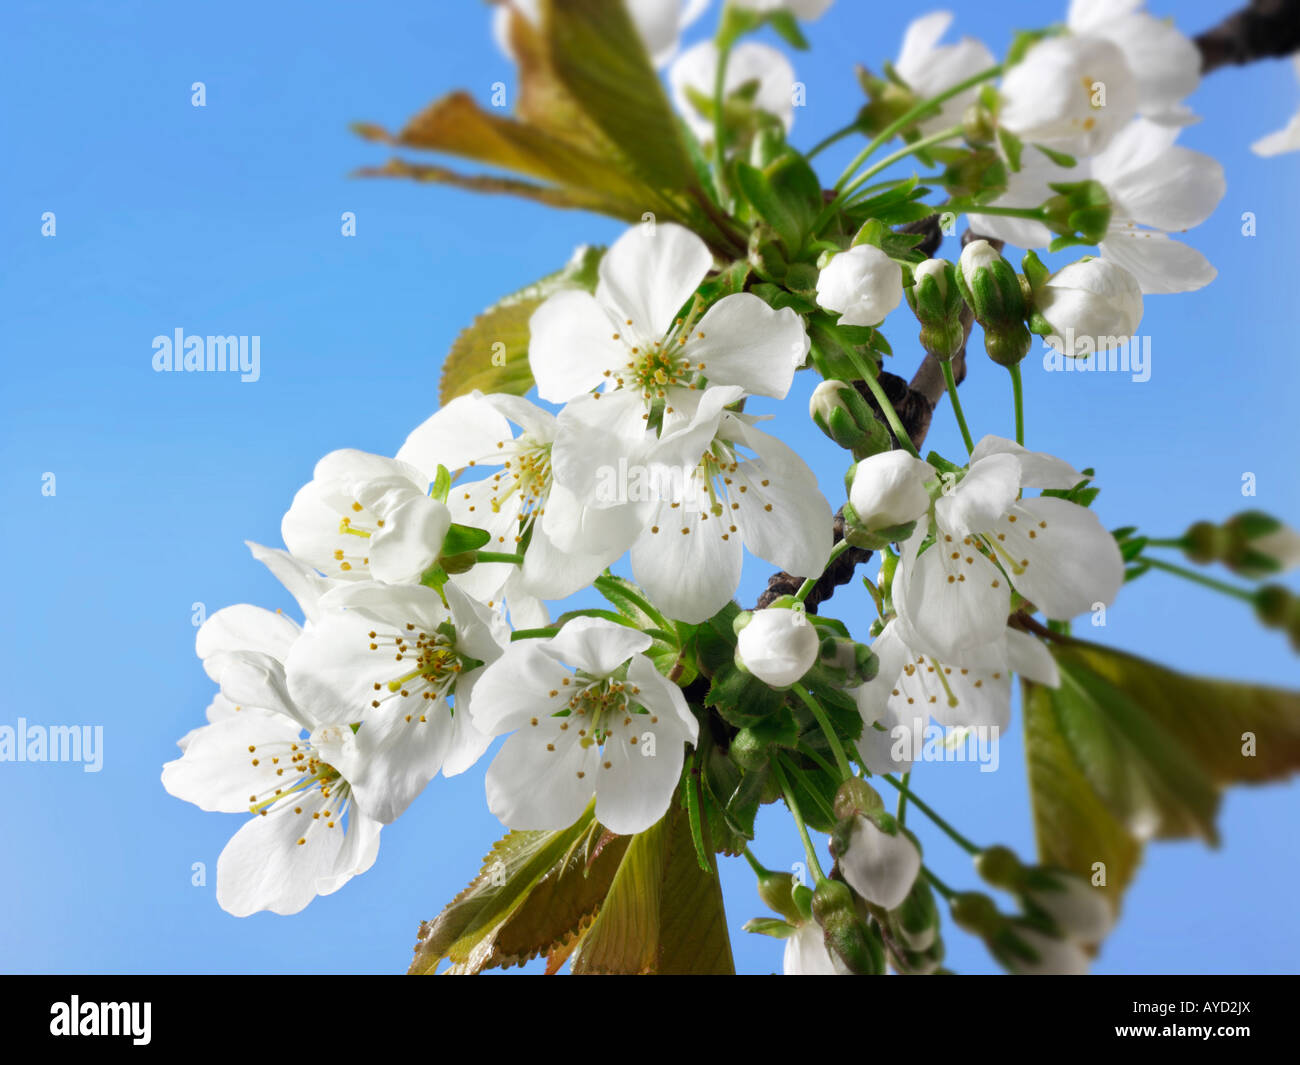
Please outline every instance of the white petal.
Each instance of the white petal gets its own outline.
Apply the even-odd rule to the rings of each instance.
[[[1012,454],[1020,465],[1020,481],[1023,486],[1044,489],[1069,489],[1083,481],[1085,477],[1069,464],[1060,459],[1043,452],[1030,451],[1013,440],[992,435],[986,435],[976,445],[970,457],[972,465],[991,454]]]
[[[578,290],[567,290],[549,297],[530,317],[529,360],[540,398],[552,402],[563,403],[601,384],[605,371],[622,366],[627,360],[627,349],[621,340],[613,339],[620,331],[607,309],[589,293]]]
[[[253,796],[264,796],[275,788],[275,771],[268,755],[260,759],[250,748],[294,743],[301,736],[302,727],[299,722],[275,712],[249,708],[194,730],[189,734],[182,758],[164,764],[161,780],[168,793],[210,812],[247,813]]]
[[[896,836],[883,831],[868,819],[859,815],[855,818],[846,852],[838,860],[839,867],[847,883],[866,900],[887,910],[896,909],[906,898],[920,871],[921,856],[914,843],[900,831]]]
[[[1202,253],[1159,232],[1149,230],[1113,228],[1099,247],[1103,258],[1124,267],[1138,280],[1144,294],[1162,294],[1195,291],[1210,283],[1217,275],[1217,271]]]
[[[548,652],[561,661],[597,677],[607,676],[634,655],[647,649],[652,641],[650,636],[635,629],[600,618],[578,617],[566,623],[559,633],[549,641]]]
[[[375,579],[390,583],[418,582],[421,576],[438,558],[451,522],[449,510],[444,504],[426,495],[412,493],[394,505],[370,505],[372,510],[383,515],[384,526],[371,535],[369,545],[371,574]]]
[[[682,350],[691,364],[703,363],[705,375],[712,385],[739,385],[751,394],[784,398],[789,391],[795,370],[807,357],[810,342],[800,316],[790,308],[776,310],[752,293],[737,293],[725,297],[712,306],[695,326]]]
[[[743,555],[742,541],[738,535],[729,533],[723,519],[700,520],[708,511],[683,514],[684,507],[675,509],[665,502],[651,519],[651,525],[631,549],[631,560],[634,576],[656,606],[670,617],[691,623],[701,622],[711,617],[732,598],[740,581]]]
[[[438,464],[453,472],[474,462],[488,460],[501,440],[508,441],[512,435],[505,418],[477,392],[454,398],[409,434],[396,457],[419,469],[428,481],[435,480]]]
[[[938,541],[917,558],[917,549],[925,531],[921,530],[904,547],[893,590],[894,603],[924,645],[917,649],[949,661],[960,661],[963,654],[998,637],[1005,628],[1010,602],[1010,589],[1004,574],[962,538],[947,539],[948,534],[941,533]]]
[[[545,720],[566,707],[571,689],[564,681],[572,683],[570,672],[547,650],[551,641],[544,639],[525,639],[511,644],[499,659],[486,669],[475,685],[469,709],[476,727],[485,734],[498,735],[516,728],[532,728],[531,719]]]
[[[586,807],[595,791],[598,747],[580,747],[576,728],[562,729],[563,719],[546,717],[536,728],[526,727],[509,737],[486,772],[485,787],[489,809],[507,827],[518,830],[540,830],[565,828],[574,823]]]
[[[607,250],[600,263],[596,300],[613,311],[622,326],[648,341],[659,340],[667,334],[677,315],[712,265],[712,256],[703,240],[675,222],[631,227]],[[571,397],[548,397],[538,389],[543,398],[566,399]]]
[[[1091,510],[1059,498],[1045,497],[1023,501],[1016,509],[1017,522],[1003,521],[996,529],[1006,534],[1005,548],[1024,569],[1011,575],[1017,590],[1050,618],[1065,620],[1113,602],[1124,580],[1124,562],[1114,539]]]
[[[1016,455],[995,453],[975,461],[973,455],[969,471],[951,492],[945,492],[935,503],[935,515],[940,528],[960,539],[972,532],[985,530],[1007,513],[1019,494],[1021,473],[1020,460]]]
[[[196,653],[204,662],[205,670],[212,679],[220,684],[220,675],[214,671],[216,663],[209,663],[213,657],[227,652],[242,651],[255,651],[283,660],[302,631],[300,627],[284,614],[248,604],[236,604],[219,610],[208,617],[196,634]]]

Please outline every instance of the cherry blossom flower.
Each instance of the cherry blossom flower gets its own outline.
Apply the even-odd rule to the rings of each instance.
[[[685,744],[695,742],[699,726],[677,686],[663,677],[643,653],[651,644],[650,636],[603,619],[580,617],[569,621],[554,638],[517,641],[483,674],[471,709],[477,726],[486,735],[511,734],[487,772],[486,789],[489,808],[507,826],[516,829],[560,829],[573,823],[595,795],[597,820],[612,832],[628,835],[650,829],[667,811],[682,771]]]

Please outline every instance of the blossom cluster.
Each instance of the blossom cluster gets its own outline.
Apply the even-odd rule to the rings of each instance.
[[[437,775],[460,775],[486,759],[487,807],[511,830],[564,830],[589,809],[610,834],[649,831],[691,785],[687,764],[713,719],[698,684],[729,674],[815,716],[836,774],[835,877],[783,889],[769,934],[785,937],[787,972],[874,971],[879,935],[863,933],[865,911],[912,972],[939,967],[920,846],[864,780],[909,772],[926,728],[1003,730],[1011,721],[1013,677],[1055,689],[1063,680],[1044,635],[1115,601],[1134,556],[1093,512],[1094,471],[1024,446],[1018,366],[1036,332],[1070,356],[1087,355],[1135,332],[1147,295],[1195,291],[1215,276],[1202,253],[1173,237],[1206,220],[1225,193],[1218,162],[1176,143],[1199,79],[1198,54],[1186,37],[1132,0],[1073,0],[1064,26],[1020,40],[1003,64],[977,39],[941,44],[953,18],[943,11],[913,21],[887,79],[863,75],[869,101],[853,131],[886,139],[906,131],[905,150],[945,163],[947,201],[903,218],[923,191],[901,179],[873,199],[869,170],[821,194],[792,237],[789,189],[764,198],[773,165],[808,165],[784,143],[794,121],[792,64],[779,49],[738,36],[767,22],[789,34],[830,7],[830,0],[730,0],[718,38],[681,50],[680,36],[708,4],[639,0],[626,8],[699,150],[717,158],[717,208],[748,228],[748,256],[731,262],[691,227],[647,215],[602,252],[594,284],[559,286],[530,314],[526,360],[536,397],[474,390],[457,395],[412,430],[393,456],[341,449],[324,456],[283,515],[283,549],[248,545],[298,602],[302,620],[242,603],[214,613],[198,631],[197,652],[218,693],[162,776],[167,791],[206,810],[250,814],[218,861],[218,902],[232,914],[294,913],[372,867],[382,828],[402,815]],[[954,917],[1017,971],[1080,970],[1114,918],[1109,904],[1085,883],[984,850],[982,875],[1025,899],[1026,917],[998,924],[976,901],[952,899]],[[922,457],[880,384],[885,328],[911,311],[926,356],[942,365],[968,453]],[[838,519],[807,462],[746,408],[751,400],[784,401],[800,371],[820,377],[810,418],[853,458]],[[1016,433],[970,436],[951,374],[974,319],[988,351],[1015,379]],[[808,591],[848,550],[877,552],[876,618],[831,621],[807,606]],[[954,264],[916,250],[922,239],[890,228],[935,212],[965,213],[975,234]],[[751,612],[736,607],[746,555],[806,585]],[[540,25],[547,5],[516,0],[496,7],[497,39],[510,51],[515,20]],[[1034,251],[1093,245],[1098,251],[1050,273]],[[552,614],[552,605],[593,588],[617,607]],[[779,740],[762,739],[774,783],[784,784]],[[1026,250],[1021,273],[1001,253],[1006,243]],[[735,753],[756,736],[729,723]],[[713,143],[729,122],[748,134]],[[851,707],[849,728],[825,708]]]

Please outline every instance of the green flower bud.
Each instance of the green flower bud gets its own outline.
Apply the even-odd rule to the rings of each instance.
[[[1108,193],[1102,184],[1093,179],[1080,182],[1051,184],[1050,188],[1058,194],[1044,203],[1045,223],[1055,232],[1075,243],[1094,246],[1104,239],[1109,227],[1111,206]]]
[[[1222,558],[1230,546],[1230,538],[1219,526],[1207,521],[1198,521],[1188,528],[1183,537],[1183,549],[1189,560],[1201,565],[1207,565]]]
[[[894,938],[910,952],[922,952],[928,950],[935,942],[938,937],[940,918],[931,887],[924,878],[918,878],[903,903],[889,914],[888,923]]]
[[[988,895],[977,892],[962,892],[953,896],[950,902],[950,910],[954,923],[964,930],[986,938],[996,933],[1005,923],[1005,919],[998,911],[994,900]]]
[[[756,888],[759,896],[765,905],[795,925],[802,923],[806,919],[800,912],[794,900],[793,891],[796,885],[793,876],[788,873],[765,870],[757,876]]]
[[[1015,890],[1019,888],[1024,878],[1025,868],[1013,851],[1006,847],[998,845],[984,849],[975,858],[975,867],[978,874],[985,882],[993,886],[1010,890]]]
[[[852,452],[857,460],[889,450],[890,444],[888,430],[874,415],[862,395],[852,383],[830,378],[818,385],[810,399],[809,412],[814,422],[823,433],[840,446]]]
[[[854,815],[872,810],[883,810],[884,804],[879,794],[865,781],[857,778],[853,778],[844,782],[837,791],[833,804],[833,810],[838,821],[850,820]]]
[[[1012,366],[1021,361],[1029,351],[1032,341],[1025,323],[1026,307],[1021,281],[1014,269],[987,240],[974,240],[964,248],[960,258],[957,277],[965,299],[984,331],[986,352],[999,365]]]
[[[1295,600],[1288,589],[1279,584],[1268,584],[1257,589],[1253,597],[1256,614],[1262,624],[1270,628],[1283,628],[1288,626],[1293,612],[1300,613],[1295,610],[1295,604],[1300,601]]]
[[[1251,510],[1237,514],[1222,526],[1221,531],[1227,542],[1227,548],[1219,557],[1231,571],[1241,576],[1256,580],[1285,572],[1300,564],[1300,534],[1277,519],[1263,512]]]
[[[884,947],[878,931],[859,914],[852,891],[843,883],[836,880],[823,880],[814,891],[812,906],[813,917],[822,929],[826,946],[833,956],[838,956],[853,973],[861,975],[881,975],[885,969]]]
[[[914,268],[915,284],[906,292],[909,303],[921,324],[920,339],[923,347],[927,352],[944,361],[951,359],[961,348],[965,340],[965,332],[961,322],[961,312],[965,301],[952,264],[942,259],[929,259]]]
[[[879,666],[878,659],[868,646],[842,637],[828,636],[822,639],[819,664],[836,686],[844,688],[855,688],[871,680],[876,676]]]

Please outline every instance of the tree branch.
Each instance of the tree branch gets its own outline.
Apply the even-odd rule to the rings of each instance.
[[[1300,0],[1253,0],[1249,4],[1193,39],[1202,56],[1202,73],[1206,74],[1228,65],[1241,65],[1262,59],[1283,57],[1300,50]]]

